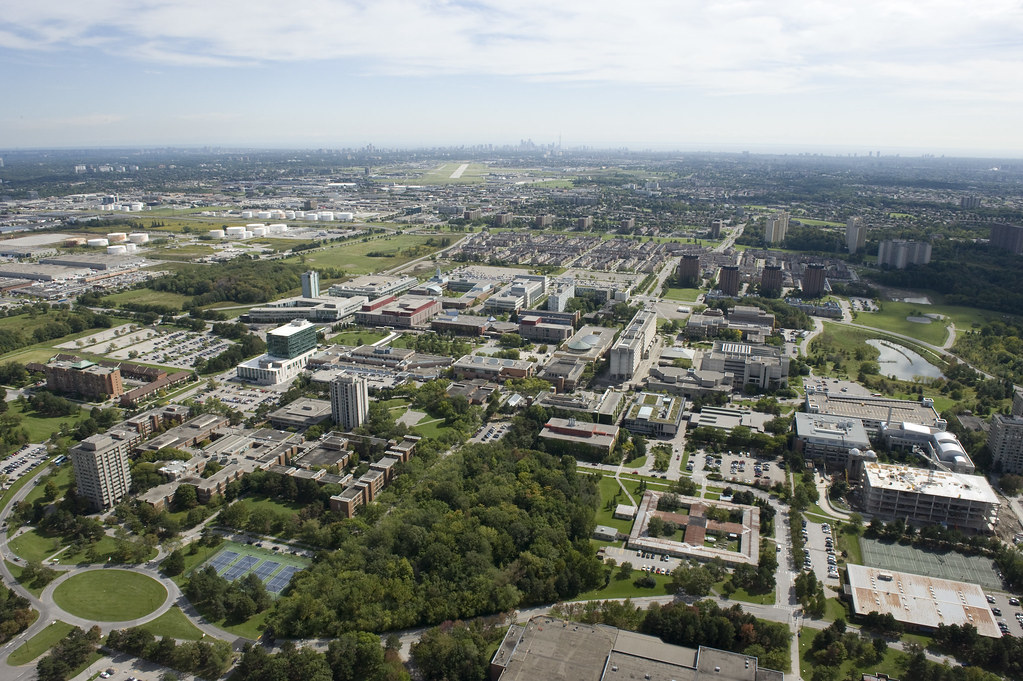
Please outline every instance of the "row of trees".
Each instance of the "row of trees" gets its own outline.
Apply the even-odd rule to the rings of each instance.
[[[112,318],[107,315],[93,312],[85,308],[72,310],[66,305],[58,305],[51,307],[47,305],[42,309],[37,306],[33,307],[32,311],[25,321],[25,326],[34,327],[30,332],[11,326],[0,329],[0,354],[5,354],[32,344],[61,338],[74,333],[79,333],[94,328],[110,328],[113,324]],[[39,315],[45,317],[46,321],[41,324],[37,324]]]
[[[398,641],[396,637],[389,638],[386,650],[376,635],[360,631],[343,632],[329,644],[324,654],[309,648],[297,648],[290,642],[284,643],[279,654],[270,654],[261,646],[246,645],[233,677],[249,681],[278,681],[282,679],[293,679],[297,681],[408,681],[409,677],[398,655]]]
[[[5,586],[0,586],[0,644],[5,643],[29,626],[33,622],[32,612],[29,601]]]
[[[83,665],[96,650],[101,639],[101,631],[98,626],[93,626],[88,632],[76,627],[50,649],[50,653],[37,662],[37,681],[64,681],[79,667]]]
[[[232,659],[232,651],[229,643],[219,640],[186,642],[179,644],[172,638],[164,636],[157,640],[153,634],[147,630],[139,627],[122,630],[112,630],[108,636],[106,646],[111,649],[125,652],[183,672],[191,673],[207,678],[217,678],[226,670]]]
[[[195,572],[189,577],[184,592],[195,607],[207,617],[214,621],[226,620],[232,623],[242,622],[254,615],[267,609],[273,603],[261,579],[255,573],[251,573],[231,583],[218,575],[211,565]]]

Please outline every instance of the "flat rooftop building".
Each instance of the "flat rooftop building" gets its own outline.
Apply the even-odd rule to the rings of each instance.
[[[868,462],[863,464],[863,490],[861,496],[865,512],[887,518],[900,518],[912,522],[926,524],[938,524],[989,533],[997,521],[999,501],[990,485],[984,477],[936,470],[928,470],[901,465]]]
[[[784,681],[781,672],[760,668],[756,657],[706,647],[692,648],[669,644],[656,637],[618,629],[605,625],[591,625],[564,621],[546,616],[536,616],[523,625],[512,625],[491,661],[489,678],[498,681],[609,681],[635,679],[651,681],[696,681],[705,677],[717,681]]]
[[[882,397],[876,397],[837,395],[808,391],[805,400],[805,412],[813,414],[822,414],[860,419],[869,436],[879,434],[882,423],[906,422],[933,427],[939,420],[939,416],[934,409],[932,400],[911,401]]]
[[[848,583],[846,588],[851,600],[854,615],[864,615],[874,612],[883,615],[890,614],[898,621],[911,627],[931,631],[939,625],[973,625],[980,635],[997,638],[1002,637],[981,587],[974,584],[850,564],[847,567]]]
[[[811,458],[822,459],[827,465],[844,466],[848,463],[849,449],[869,449],[870,441],[861,421],[855,418],[799,412],[795,414],[794,427],[796,438],[796,450]]]
[[[331,286],[328,291],[330,296],[343,297],[365,296],[371,300],[385,296],[400,294],[410,289],[418,284],[418,279],[409,276],[397,277],[382,275],[365,275],[353,279],[349,281]]]

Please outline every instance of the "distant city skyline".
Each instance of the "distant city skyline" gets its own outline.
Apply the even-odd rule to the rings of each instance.
[[[207,2],[155,0],[141,5],[116,0],[29,2],[15,0],[0,19],[0,62],[6,102],[0,113],[0,148],[137,146],[410,147],[516,143],[527,138],[539,144],[661,150],[917,154],[1023,157],[1023,132],[1017,118],[1023,91],[1023,6],[1008,0],[875,1],[838,5],[772,0],[624,4],[606,0],[502,3],[486,0],[422,3],[388,0],[365,4],[341,0],[320,0],[289,7],[265,0]]]

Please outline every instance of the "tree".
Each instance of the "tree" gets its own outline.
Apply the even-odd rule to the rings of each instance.
[[[617,573],[615,578],[618,580],[627,580],[631,578],[634,569],[631,562],[625,561],[620,565]]]
[[[171,552],[161,565],[162,570],[169,576],[176,576],[183,572],[185,565],[184,555],[180,548]]]

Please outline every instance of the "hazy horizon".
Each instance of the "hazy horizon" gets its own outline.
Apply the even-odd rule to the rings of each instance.
[[[0,56],[8,98],[0,119],[1,148],[214,147],[285,148],[413,148],[515,144],[524,139],[571,148],[767,153],[896,154],[998,158],[1023,157],[1023,137],[1016,106],[1023,97],[1023,6],[1011,1],[866,1],[850,7],[791,1],[653,2],[629,6],[608,1],[548,3],[525,0],[512,6],[491,0],[435,3],[383,0],[369,5],[343,0],[316,0],[285,10],[269,0],[211,2],[154,0],[138,7],[120,0],[32,2],[14,0],[0,19]]]

